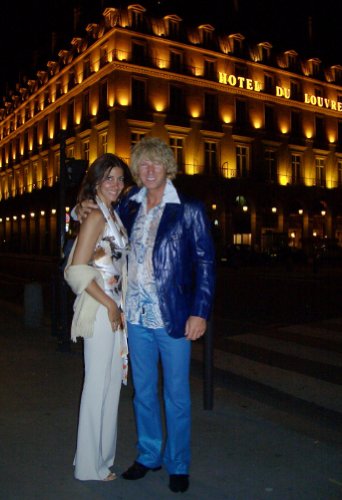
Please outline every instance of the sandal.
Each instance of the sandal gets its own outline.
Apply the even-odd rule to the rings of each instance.
[[[106,478],[102,480],[105,481],[111,481],[117,479],[117,477],[115,473],[111,472],[110,472]]]

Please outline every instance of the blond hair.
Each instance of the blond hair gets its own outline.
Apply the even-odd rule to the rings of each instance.
[[[142,184],[139,175],[139,165],[143,160],[147,160],[161,164],[165,168],[168,179],[173,179],[176,177],[177,169],[177,164],[172,149],[162,140],[156,137],[145,137],[134,145],[131,152],[130,168],[135,181],[140,187]]]

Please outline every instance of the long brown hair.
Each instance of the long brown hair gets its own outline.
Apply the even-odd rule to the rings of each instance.
[[[105,153],[96,159],[89,167],[81,185],[77,198],[77,204],[87,199],[96,200],[96,190],[98,185],[112,168],[117,167],[123,169],[124,181],[124,189],[134,184],[132,175],[128,166],[121,158],[114,154],[110,153]]]

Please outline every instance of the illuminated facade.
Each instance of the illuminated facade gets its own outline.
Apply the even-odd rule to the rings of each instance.
[[[18,85],[4,101],[0,116],[0,250],[53,255],[56,251],[56,205],[58,197],[61,131],[66,135],[66,157],[91,161],[104,152],[114,152],[129,161],[131,146],[146,134],[162,137],[170,144],[176,156],[180,173],[177,179],[179,187],[198,196],[205,202],[214,226],[218,245],[230,243],[246,243],[258,250],[266,249],[272,235],[287,234],[293,247],[301,247],[304,241],[314,238],[336,238],[342,245],[342,66],[325,67],[319,59],[303,60],[293,49],[277,54],[270,43],[264,42],[251,46],[241,33],[217,34],[212,25],[188,26],[175,14],[155,19],[141,5],[135,4],[123,9],[106,8],[101,23],[86,26],[83,37],[73,37],[69,48],[59,51],[58,56],[23,86]]]

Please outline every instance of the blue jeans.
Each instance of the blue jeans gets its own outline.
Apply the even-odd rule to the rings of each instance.
[[[153,329],[134,324],[128,323],[128,336],[130,356],[134,388],[134,403],[138,440],[138,456],[136,460],[147,467],[153,468],[164,464],[169,474],[188,474],[190,461],[191,406],[189,376],[191,348],[191,342],[185,338],[176,339],[169,336],[164,328]],[[166,434],[165,448],[163,444],[163,432],[161,414],[161,404],[158,391],[159,359],[161,360],[163,375],[163,392],[166,422]]]

